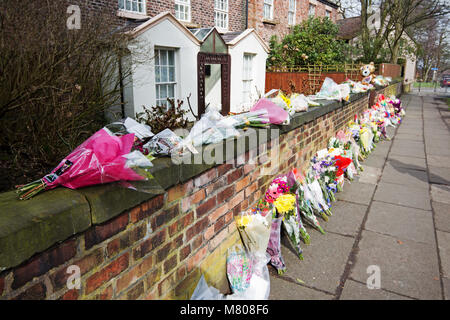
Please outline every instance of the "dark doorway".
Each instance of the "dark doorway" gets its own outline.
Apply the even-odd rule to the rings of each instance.
[[[220,65],[221,103],[222,106],[221,113],[226,116],[230,110],[230,98],[231,66],[231,58],[229,54],[217,53],[210,53],[200,52],[198,55],[198,107],[199,115],[204,114],[206,107],[206,101],[205,88],[206,90],[205,80],[207,68],[211,70],[211,65]]]

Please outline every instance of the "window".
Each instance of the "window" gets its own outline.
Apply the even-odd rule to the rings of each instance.
[[[189,22],[191,21],[191,9],[190,0],[175,0],[175,15],[178,20]]]
[[[155,52],[155,72],[156,94],[156,103],[159,107],[163,105],[168,106],[167,98],[175,99],[175,90],[176,86],[175,73],[175,50],[160,49],[156,49]]]
[[[289,0],[289,4],[288,19],[288,24],[291,25],[295,25],[296,11],[296,0]]]
[[[308,16],[315,16],[315,10],[316,6],[312,4],[309,4],[309,9]]]
[[[253,69],[252,71],[253,59],[254,55],[252,54],[244,53],[243,62],[243,102],[246,103],[250,103],[251,101],[251,92],[253,77]]]
[[[325,16],[329,18],[330,20],[331,18],[331,11],[327,10],[325,12]]]
[[[119,10],[121,10],[136,13],[140,13],[145,14],[146,10],[145,9],[145,0],[120,0],[118,1],[119,5]]]
[[[273,20],[273,0],[264,0],[264,5],[263,18],[269,20]]]
[[[228,30],[228,0],[215,0],[215,26],[222,29]]]

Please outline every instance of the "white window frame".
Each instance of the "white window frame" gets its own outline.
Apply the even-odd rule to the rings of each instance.
[[[146,0],[118,0],[119,11],[121,11],[139,14],[146,14]],[[133,4],[137,5],[136,6],[136,10],[133,10]],[[141,10],[139,10],[139,4],[141,4]],[[128,4],[129,5],[129,9],[127,9]]]
[[[274,0],[264,0],[263,7],[263,19],[268,20],[273,20],[274,4]]]
[[[325,16],[329,18],[330,20],[331,18],[331,12],[332,14],[331,10],[326,9],[325,12]]]
[[[218,29],[227,31],[229,27],[229,0],[215,0],[214,9],[214,13],[215,25]]]
[[[177,68],[176,57],[176,49],[159,47],[155,49],[155,59],[154,57],[155,65],[155,105],[160,106],[165,105],[168,109],[169,105],[167,99],[168,98],[174,99],[176,102],[177,94],[177,73],[176,66]],[[161,99],[160,93],[163,86],[165,87],[166,91],[166,96]],[[173,52],[173,66],[169,60],[169,52]],[[167,78],[165,80],[167,81],[162,81],[162,69],[166,74]],[[162,54],[166,54],[166,64],[163,64],[162,59]],[[174,78],[170,79],[170,68],[173,68],[173,77]],[[173,87],[173,95],[169,95],[169,87]],[[158,67],[159,69],[159,81],[158,78]]]
[[[252,101],[252,86],[254,78],[254,59],[256,55],[252,53],[244,53],[243,56],[242,82],[243,87],[242,88],[242,94],[244,106],[246,104],[250,104]]]
[[[312,17],[310,16],[314,17],[316,13],[316,5],[311,3],[309,3],[308,16],[308,17]]]
[[[189,22],[191,22],[191,1],[189,0],[175,0],[175,14],[176,18],[180,21]],[[183,11],[177,10],[177,5],[179,9],[180,8],[183,8]],[[180,12],[184,13],[183,14],[183,16],[180,15]],[[187,7],[187,11],[186,13],[186,9]]]
[[[288,17],[288,24],[291,25],[295,25],[296,21],[296,4],[297,0],[289,0]],[[293,3],[293,7],[292,5]]]

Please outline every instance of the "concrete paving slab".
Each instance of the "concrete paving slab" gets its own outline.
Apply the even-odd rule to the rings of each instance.
[[[450,185],[450,168],[441,167],[429,166],[429,179],[430,183],[441,184]]]
[[[450,204],[450,186],[445,185],[431,184],[431,199],[434,201],[443,203]]]
[[[425,139],[426,145],[426,147],[439,148],[445,148],[450,149],[450,134],[448,140],[447,138],[437,139],[437,137],[427,137],[426,141]]]
[[[311,289],[307,287],[286,280],[281,277],[273,275],[270,279],[270,291],[269,300],[330,300],[334,298],[334,296],[317,290]]]
[[[341,234],[355,237],[358,233],[365,215],[368,207],[365,205],[355,204],[343,201],[339,201],[334,203],[331,209],[333,214],[330,218],[328,222],[324,222],[321,224],[325,231],[329,231]]]
[[[420,158],[403,156],[392,154],[390,154],[387,159],[388,163],[394,167],[399,168],[406,168],[416,170],[421,170],[425,171],[426,169],[426,164],[425,159]]]
[[[380,155],[370,154],[368,158],[362,162],[361,163],[365,169],[366,166],[378,168],[382,168],[384,165],[386,161],[386,155]]]
[[[450,204],[448,204],[432,201],[432,205],[435,217],[436,229],[443,231],[450,232]]]
[[[450,168],[450,156],[448,157],[444,156],[428,155],[427,156],[427,161],[429,166],[439,167],[446,168]]]
[[[424,146],[423,142],[408,140],[395,140],[392,148],[391,149],[391,154],[413,157],[421,158],[425,158]]]
[[[347,280],[341,295],[340,300],[410,300],[412,299],[394,293],[388,292],[382,289],[369,289],[367,285],[353,280]]]
[[[382,202],[374,201],[371,206],[366,224],[365,225],[365,229],[394,237],[400,240],[411,240],[431,244],[435,244],[434,226],[433,221],[432,212],[395,205]]]
[[[397,133],[395,136],[395,140],[406,140],[421,141],[419,142],[423,141],[423,136],[422,132],[415,132],[411,133]]]
[[[359,244],[359,251],[357,255],[357,260],[351,272],[351,278],[359,281],[365,283],[372,273],[367,273],[367,268],[372,265],[380,266],[381,288],[411,297],[421,299],[440,299],[442,296],[441,292],[440,281],[433,279],[439,279],[439,271],[436,248],[435,246],[408,240],[400,241],[396,238],[380,234],[370,231],[363,231],[362,238]]]
[[[374,197],[374,200],[390,203],[398,205],[421,209],[426,210],[431,210],[430,201],[431,201],[430,196],[428,190],[424,190],[424,188],[419,187],[419,188],[411,186],[399,186],[398,184],[394,184],[385,182],[380,182],[378,185],[377,190]]]
[[[369,157],[374,156],[380,156],[387,157],[388,154],[391,147],[392,141],[382,141],[376,144],[376,148],[373,150],[369,156]]]
[[[342,192],[336,194],[336,198],[339,200],[343,200],[356,203],[361,204],[369,205],[375,189],[375,185],[371,184],[356,182],[352,182],[350,183],[346,182]]]
[[[438,245],[442,268],[443,276],[447,278],[450,278],[450,233],[442,231],[436,230]]]
[[[383,173],[381,177],[381,182],[387,182],[397,184],[404,186],[410,186],[419,187],[425,189],[423,192],[428,192],[429,187],[428,182],[428,177],[426,171],[415,170],[399,166],[397,160],[392,160],[387,163],[384,168]]]
[[[422,130],[418,130],[415,128],[410,128],[412,127],[406,128],[408,127],[403,127],[402,129],[401,125],[397,130],[397,134],[417,134],[418,132],[422,132]]]
[[[373,167],[366,165],[364,167],[364,171],[359,175],[358,182],[363,183],[373,184],[375,185],[377,184],[382,172],[382,168]]]
[[[315,231],[311,230],[311,245],[302,245],[304,260],[300,261],[296,254],[289,248],[283,244],[281,249],[287,268],[286,275],[294,279],[300,278],[308,287],[320,289],[331,293],[335,292],[340,283],[340,279],[344,271],[346,263],[354,242],[353,238],[348,237],[331,233],[327,233],[323,235]]]
[[[426,145],[426,149],[427,155],[431,155],[445,157],[450,157],[450,149],[443,148],[436,146],[430,146]]]
[[[448,278],[444,278],[442,279],[443,281],[444,295],[444,299],[446,300],[450,300],[450,279]]]

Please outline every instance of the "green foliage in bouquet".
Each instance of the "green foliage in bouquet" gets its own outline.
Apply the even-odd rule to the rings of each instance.
[[[184,128],[188,125],[188,120],[184,117],[187,111],[182,109],[183,101],[181,100],[177,100],[177,105],[175,105],[175,100],[168,98],[169,105],[167,108],[165,105],[148,108],[144,107],[144,111],[136,114],[136,121],[146,124],[150,126],[153,133],[156,134],[162,131],[167,128],[173,130],[179,128]]]
[[[268,60],[268,67],[291,67],[316,64],[338,64],[344,62],[346,58],[346,53],[348,50],[348,45],[342,40],[337,40],[338,26],[329,19],[325,18],[310,18],[304,21],[300,24],[294,26],[292,32],[286,36],[279,42],[277,37],[273,36],[270,40],[270,47],[271,51]]]

